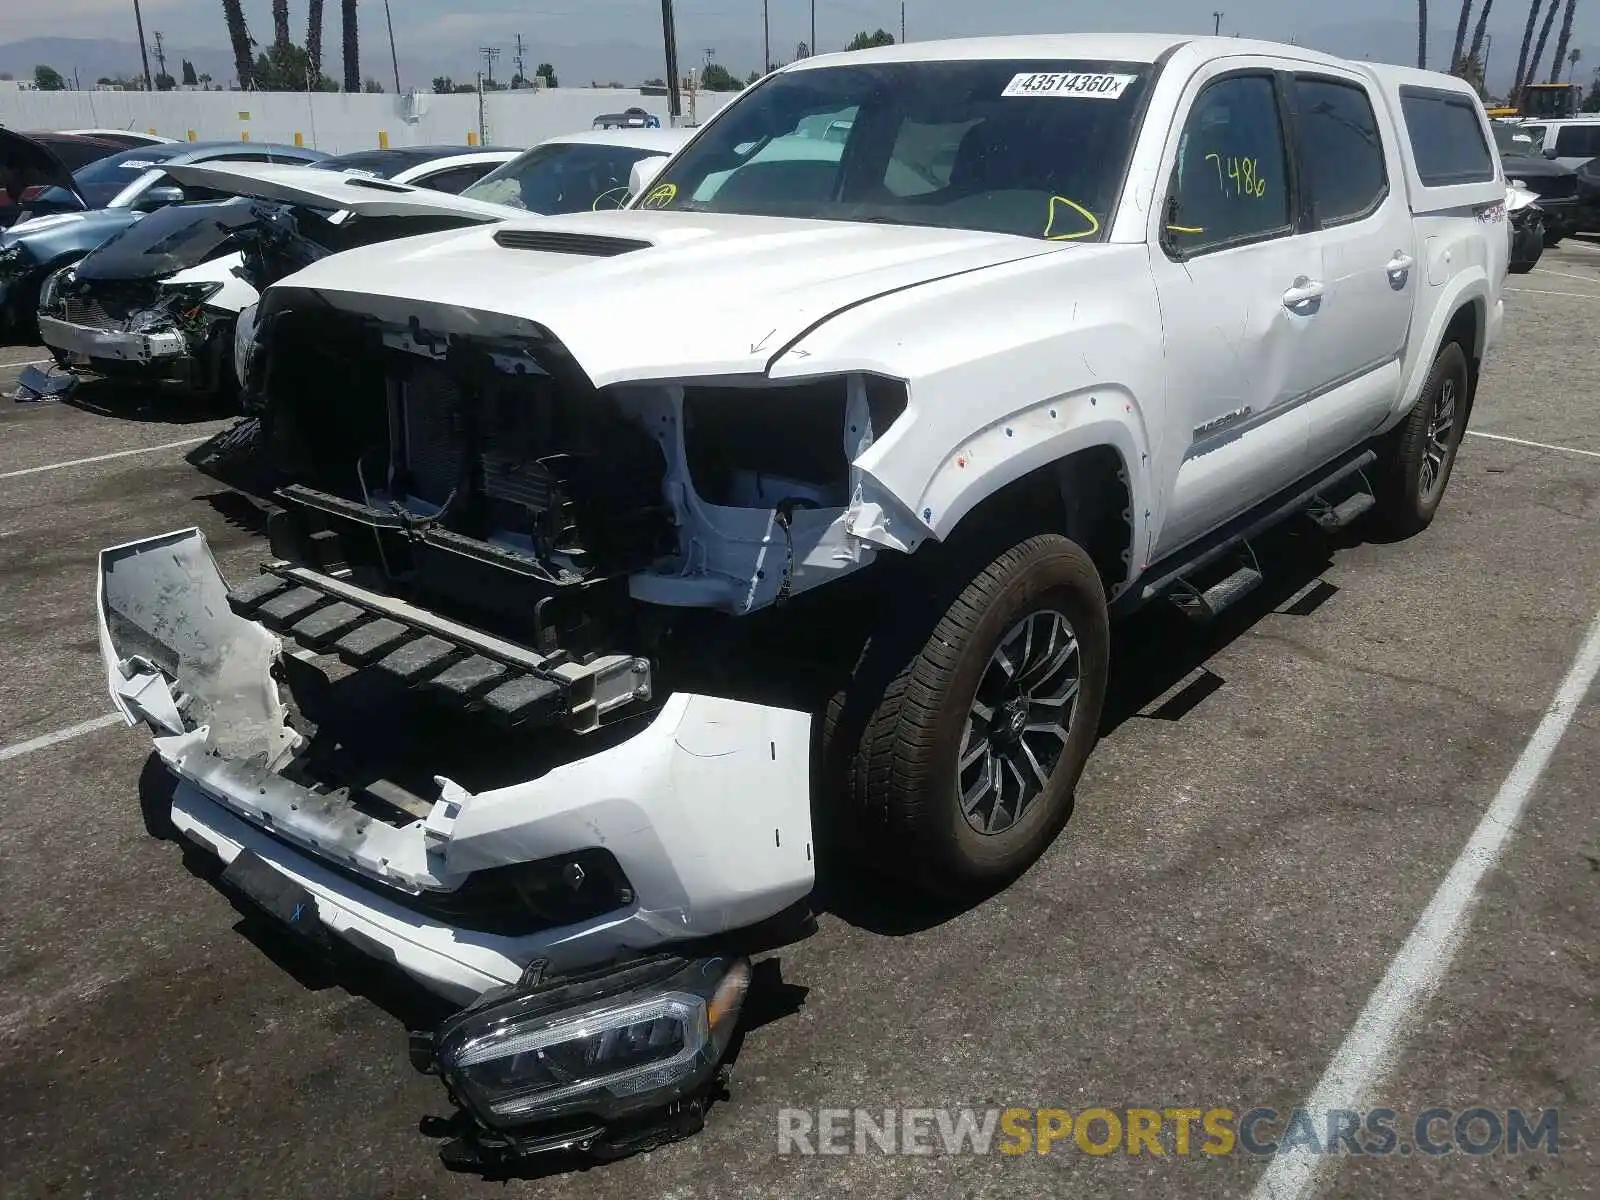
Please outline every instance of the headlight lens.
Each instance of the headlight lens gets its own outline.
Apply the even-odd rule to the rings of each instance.
[[[435,1042],[438,1068],[455,1097],[487,1126],[505,1129],[583,1113],[603,1121],[654,1108],[664,1108],[708,1081],[728,1047],[751,975],[748,960],[717,957],[690,960],[664,957],[492,1000],[459,1013],[440,1029]]]
[[[41,286],[39,298],[39,309],[54,308],[61,290],[70,287],[75,277],[76,271],[74,266],[68,266],[50,273],[45,279]]]

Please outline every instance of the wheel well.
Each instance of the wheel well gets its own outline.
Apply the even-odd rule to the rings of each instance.
[[[1062,533],[1083,547],[1097,566],[1108,597],[1127,579],[1132,548],[1131,496],[1126,468],[1117,450],[1103,445],[1084,449],[1029,472],[981,501],[958,525],[944,545],[967,547],[977,542],[985,550],[1013,545],[1036,532]]]
[[[1440,342],[1440,348],[1453,341],[1460,344],[1467,359],[1469,379],[1467,407],[1469,416],[1475,395],[1481,359],[1479,305],[1477,301],[1469,301],[1456,310],[1446,328]]]

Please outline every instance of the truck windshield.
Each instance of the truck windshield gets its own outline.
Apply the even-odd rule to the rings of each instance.
[[[1146,63],[979,60],[887,63],[801,69],[780,73],[755,86],[703,130],[636,203],[643,208],[926,225],[980,230],[1055,240],[1097,240],[1105,235],[1121,187],[1151,69]]]

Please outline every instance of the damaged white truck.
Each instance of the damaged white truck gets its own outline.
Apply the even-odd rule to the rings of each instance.
[[[1509,245],[1504,183],[1482,105],[1462,81],[1245,40],[1071,35],[931,43],[807,59],[769,75],[705,125],[621,211],[512,221],[355,249],[317,262],[264,293],[245,390],[279,481],[261,573],[225,583],[197,530],[105,550],[98,604],[110,692],[130,722],[147,722],[173,775],[175,829],[229,864],[224,876],[296,928],[353,943],[467,1007],[415,1049],[472,1119],[478,1153],[520,1155],[559,1146],[617,1153],[695,1128],[749,979],[746,955],[802,920],[818,854],[814,814],[841,825],[840,847],[920,885],[973,891],[998,886],[1036,859],[1062,827],[1102,713],[1112,612],[1164,597],[1204,620],[1262,581],[1251,543],[1268,526],[1303,513],[1329,529],[1363,518],[1412,534],[1433,519],[1467,421],[1480,364],[1499,332]]]

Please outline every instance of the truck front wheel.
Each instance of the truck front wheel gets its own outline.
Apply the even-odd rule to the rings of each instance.
[[[1377,505],[1375,516],[1390,532],[1403,537],[1420,532],[1430,524],[1441,501],[1464,433],[1468,410],[1470,375],[1465,354],[1458,342],[1449,342],[1439,351],[1418,400],[1404,421],[1388,434],[1380,452],[1376,483]]]
[[[1105,694],[1109,653],[1107,602],[1098,572],[1087,552],[1063,536],[1030,536],[996,556],[965,584],[922,639],[901,640],[903,662],[881,690],[872,686],[873,670],[858,671],[855,684],[876,691],[876,697],[855,696],[865,718],[849,752],[844,788],[869,831],[873,861],[936,891],[959,892],[994,887],[1023,870],[1043,852],[1070,814],[1073,791],[1095,740]]]

